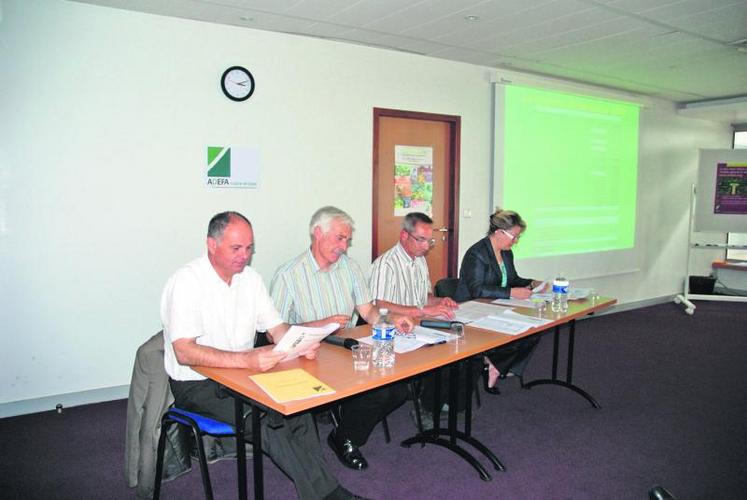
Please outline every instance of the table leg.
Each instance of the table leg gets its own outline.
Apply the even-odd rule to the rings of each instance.
[[[237,463],[238,491],[240,500],[247,500],[246,453],[245,430],[245,422],[243,412],[243,404],[240,398],[234,396],[235,410],[235,419],[236,441]]]
[[[261,442],[260,409],[252,402],[251,407],[252,429],[253,459],[254,483],[254,500],[263,500],[263,461]]]
[[[449,371],[449,415],[447,429],[441,429],[438,422],[438,413],[434,413],[434,428],[419,433],[414,437],[406,439],[401,444],[404,448],[416,443],[424,444],[428,443],[444,447],[459,455],[473,467],[484,481],[489,481],[493,479],[480,462],[470,453],[460,446],[458,439],[471,445],[488,458],[497,470],[504,471],[504,467],[494,454],[482,443],[467,433],[458,431],[457,426],[458,385],[459,381],[458,372],[459,363],[448,367]],[[440,392],[440,382],[436,382],[434,390],[437,402]],[[437,372],[437,380],[440,380],[440,368]]]
[[[559,353],[559,340],[560,326],[555,327],[553,347],[552,375],[550,379],[537,379],[524,384],[524,388],[529,389],[538,385],[557,385],[574,391],[585,399],[596,409],[602,408],[595,399],[587,392],[572,383],[573,361],[573,356],[575,345],[575,320],[569,321],[569,330],[566,375],[566,380],[562,380],[558,378],[557,373]]]

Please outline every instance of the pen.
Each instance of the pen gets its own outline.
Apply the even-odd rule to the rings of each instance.
[[[437,342],[426,344],[426,346],[432,346],[436,345],[445,344],[446,342],[446,340],[442,340]]]

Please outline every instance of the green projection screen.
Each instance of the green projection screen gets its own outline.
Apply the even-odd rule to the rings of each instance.
[[[609,274],[634,269],[637,264],[633,251],[635,244],[639,107],[633,104],[548,90],[511,85],[496,87],[495,148],[496,175],[494,181],[494,202],[504,208],[517,211],[527,221],[528,229],[514,250],[518,259],[549,259],[550,266],[542,266],[550,276],[561,271],[573,277]],[[626,256],[614,255],[609,252],[632,251]]]

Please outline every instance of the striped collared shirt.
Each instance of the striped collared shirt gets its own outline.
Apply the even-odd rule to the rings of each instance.
[[[325,318],[333,315],[342,314],[352,316],[347,327],[355,327],[358,316],[355,306],[370,303],[372,299],[365,277],[357,263],[344,254],[326,271],[321,270],[310,249],[280,267],[276,272],[271,284],[271,296],[282,318],[289,324],[299,324]]]
[[[398,242],[395,246],[378,257],[373,263],[370,281],[370,286],[374,299],[383,300],[401,305],[422,307],[427,304],[428,294],[432,291],[426,259],[421,256],[414,259],[408,255],[402,245]]]

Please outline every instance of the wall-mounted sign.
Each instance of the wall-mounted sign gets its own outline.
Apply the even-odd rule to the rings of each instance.
[[[205,186],[215,188],[258,188],[260,166],[259,159],[259,151],[255,148],[249,147],[207,146],[207,166],[205,172]]]

